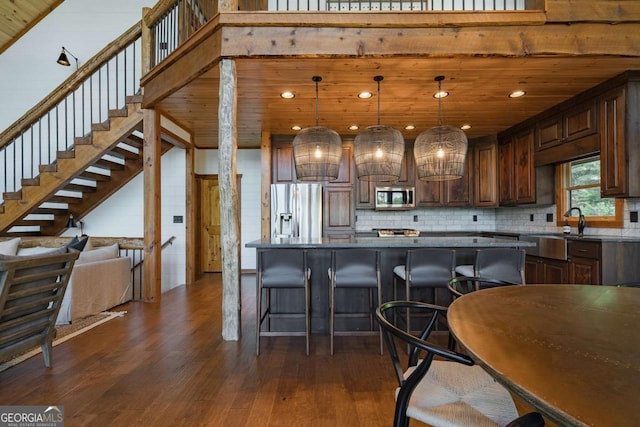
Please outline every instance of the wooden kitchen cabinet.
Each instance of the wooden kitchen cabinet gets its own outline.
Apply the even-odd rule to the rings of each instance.
[[[355,177],[355,168],[353,160],[353,146],[351,142],[343,142],[343,150],[340,168],[339,169],[338,178],[334,181],[324,183],[323,188],[323,227],[325,236],[333,235],[350,234],[355,233],[355,209],[356,205],[355,198],[356,192],[354,187]]]
[[[528,284],[543,284],[547,283],[564,284],[569,283],[569,270],[567,261],[527,255],[525,262],[525,282]]]
[[[498,157],[497,150],[497,141],[492,138],[491,140],[473,143],[472,153],[471,159],[473,163],[473,184],[474,188],[473,195],[473,206],[478,207],[494,207],[498,206],[498,170],[497,161]]]
[[[284,140],[276,140],[272,141],[272,183],[293,183],[297,182],[292,144],[292,139],[288,139]]]
[[[528,128],[505,138],[501,141],[499,149],[499,167],[500,205],[506,205],[533,203],[536,201],[535,184],[535,172],[533,158],[534,128]]]
[[[518,131],[501,135],[498,150],[499,189],[499,205],[539,204],[543,205],[555,203],[555,191],[554,168],[550,165],[535,168],[534,161],[534,137],[535,133],[533,127],[528,127]]]
[[[569,240],[567,243],[567,249],[569,273],[569,283],[574,284],[580,284],[601,285],[601,246],[600,242]]]
[[[547,149],[562,144],[588,137],[593,137],[597,138],[598,130],[598,111],[596,99],[589,100],[562,112],[551,116],[536,123],[536,140],[535,149],[538,151]]]

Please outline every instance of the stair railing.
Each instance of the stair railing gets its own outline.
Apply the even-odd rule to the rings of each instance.
[[[93,124],[103,123],[108,120],[110,110],[125,108],[127,97],[140,93],[141,63],[141,33],[142,23],[138,22],[88,61],[39,103],[0,134],[0,202],[4,201],[3,192],[18,192],[22,187],[22,180],[38,177],[41,165],[51,164],[56,161],[57,152],[73,149],[75,138],[89,135]]]
[[[131,270],[133,289],[133,300],[142,299],[143,274],[143,270],[142,266],[144,262],[144,249],[136,248],[131,252],[132,262],[132,266]],[[176,236],[172,236],[161,245],[161,251],[171,244],[176,240]],[[121,249],[121,255],[129,256],[129,250],[126,250],[123,255]]]

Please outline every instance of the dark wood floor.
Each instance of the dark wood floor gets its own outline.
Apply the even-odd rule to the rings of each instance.
[[[41,354],[0,373],[0,405],[64,405],[66,426],[305,426],[390,426],[393,418],[395,381],[388,355],[379,356],[377,336],[361,337],[336,337],[336,355],[330,357],[328,336],[312,336],[311,356],[305,357],[303,337],[265,337],[262,341],[261,356],[255,357],[255,276],[243,276],[243,338],[237,342],[226,342],[221,339],[221,284],[219,275],[211,275],[193,286],[182,286],[164,294],[160,304],[130,303],[117,308],[129,312],[123,317],[112,320],[53,348],[53,368],[45,369]]]

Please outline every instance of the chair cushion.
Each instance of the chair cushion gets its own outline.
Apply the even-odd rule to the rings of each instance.
[[[472,265],[459,265],[455,267],[455,272],[463,276],[468,277],[473,277],[475,276],[474,271],[474,266]]]
[[[406,274],[405,276],[406,271],[405,269],[405,265],[398,265],[393,268],[393,273],[401,279],[404,280],[406,280]]]
[[[453,362],[441,361],[434,361],[423,379],[416,387],[411,397],[407,413],[409,417],[434,426],[440,426],[444,425],[464,427],[473,426],[482,427],[487,426],[504,426],[519,416],[509,392],[479,366],[468,366]],[[414,369],[410,368],[405,374],[405,377]]]

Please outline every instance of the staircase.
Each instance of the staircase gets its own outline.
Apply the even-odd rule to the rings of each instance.
[[[72,145],[67,151],[58,151],[54,163],[39,166],[39,175],[33,178],[22,179],[20,191],[3,193],[4,202],[0,207],[0,235],[11,236],[40,235],[44,236],[57,235],[63,231],[71,214],[77,219],[81,218],[114,193],[142,171],[143,164],[142,155],[143,141],[142,137],[143,117],[141,106],[142,96],[127,96],[125,109],[109,110],[107,122],[92,125],[90,136],[75,137]],[[161,150],[163,154],[173,146],[163,141]]]

